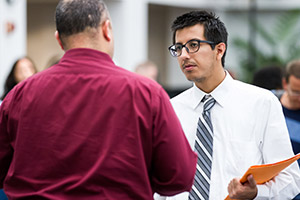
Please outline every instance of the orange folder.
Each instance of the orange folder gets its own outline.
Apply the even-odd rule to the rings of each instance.
[[[300,159],[300,153],[288,159],[274,163],[270,164],[256,165],[251,166],[246,172],[240,180],[241,183],[243,183],[247,182],[247,176],[251,174],[252,174],[257,184],[262,184],[270,180],[275,177],[278,173],[287,167],[295,161],[299,159]],[[232,199],[228,196],[224,199],[226,200],[230,200]]]

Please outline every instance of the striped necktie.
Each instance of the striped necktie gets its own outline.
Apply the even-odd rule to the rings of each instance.
[[[199,119],[197,129],[195,144],[195,150],[198,155],[197,168],[195,176],[194,183],[189,195],[189,200],[199,200],[197,199],[205,200],[209,200],[210,177],[211,173],[212,157],[213,149],[213,129],[210,116],[210,111],[216,102],[214,98],[207,94],[202,101],[204,101],[203,108],[203,112]]]

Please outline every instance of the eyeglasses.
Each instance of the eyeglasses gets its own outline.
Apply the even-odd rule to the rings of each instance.
[[[296,91],[291,89],[292,88],[288,87],[288,92],[290,96],[296,97],[300,97],[300,91]]]
[[[173,57],[177,57],[181,56],[183,48],[185,48],[188,53],[193,53],[197,52],[200,48],[200,43],[205,43],[209,44],[214,48],[215,43],[211,41],[201,40],[195,39],[191,39],[193,40],[190,40],[184,44],[177,43],[173,45],[171,45],[168,49],[170,53]]]

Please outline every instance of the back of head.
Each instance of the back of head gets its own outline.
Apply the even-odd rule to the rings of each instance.
[[[65,39],[66,37],[86,31],[96,31],[100,25],[108,16],[108,14],[106,6],[102,0],[60,0],[56,8],[56,12],[55,16],[56,20],[56,28],[59,34],[60,39],[64,46]]]
[[[283,73],[281,68],[277,66],[266,66],[268,67],[264,67],[258,70],[254,73],[252,84],[269,90],[278,89],[282,89],[282,81]]]
[[[177,29],[178,30],[193,26],[197,24],[200,24],[204,26],[204,36],[206,40],[214,42],[216,44],[221,43],[221,42],[225,43],[227,50],[227,42],[228,34],[226,28],[224,24],[213,12],[201,11],[192,11],[188,13],[186,13],[176,18],[171,27],[171,28],[173,32],[173,43],[174,45],[176,43],[175,38]],[[223,68],[225,64],[225,60],[226,50],[222,58],[222,62]]]
[[[287,83],[289,82],[289,77],[292,75],[296,77],[298,79],[300,79],[300,59],[291,61],[286,65],[285,72],[284,76]]]

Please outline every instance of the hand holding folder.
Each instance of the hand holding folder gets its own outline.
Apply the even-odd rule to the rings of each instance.
[[[251,166],[246,172],[240,180],[241,183],[243,183],[247,182],[247,177],[251,174],[252,174],[257,184],[262,184],[270,180],[276,176],[276,175],[295,161],[299,159],[300,159],[300,153],[288,159],[274,163],[270,164],[256,165]],[[226,200],[230,200],[232,199],[228,196],[224,199]]]

